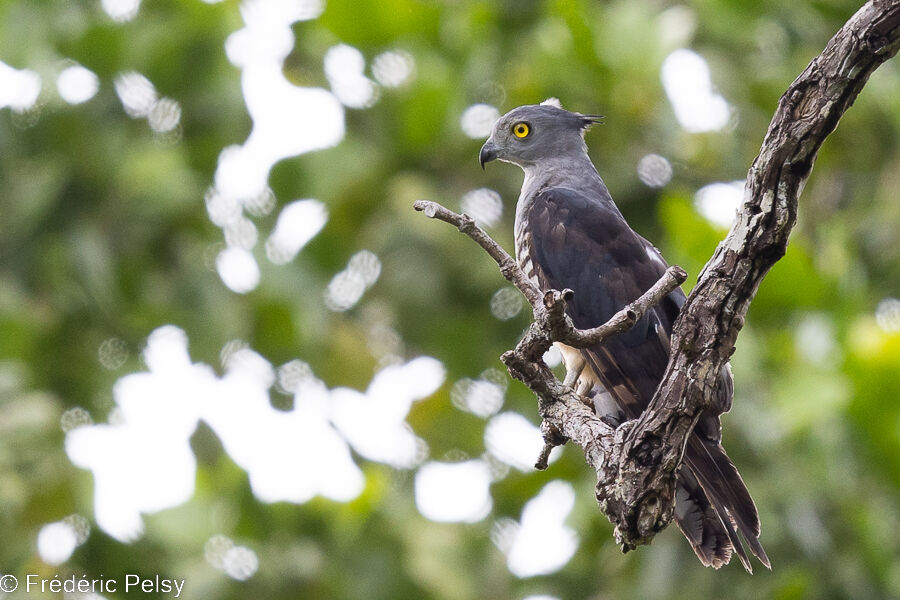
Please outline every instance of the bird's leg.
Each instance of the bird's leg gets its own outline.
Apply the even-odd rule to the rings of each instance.
[[[566,367],[566,376],[563,383],[575,391],[586,405],[592,407],[597,415],[605,422],[612,427],[617,427],[625,420],[625,416],[613,398],[596,377],[579,350],[565,345],[557,343]]]
[[[623,423],[625,419],[625,415],[612,396],[605,388],[598,386],[593,389],[592,394],[592,398],[595,412],[607,425],[616,428]]]
[[[564,379],[563,384],[577,393],[584,404],[588,406],[593,406],[590,397],[592,386],[590,377],[581,377],[585,374],[586,364],[587,364],[580,351],[576,349],[560,343],[555,344],[560,351],[566,368],[566,375]]]
[[[570,368],[568,364],[566,366],[566,376],[563,383],[577,392],[581,393],[576,386],[586,363],[583,361],[575,368]]]
[[[579,393],[576,386],[581,375],[586,365],[586,363],[579,350],[560,343],[556,343],[564,362],[566,369],[566,376],[563,383],[574,390]]]

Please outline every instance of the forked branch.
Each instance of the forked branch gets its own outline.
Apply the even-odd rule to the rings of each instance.
[[[543,356],[554,342],[561,342],[576,348],[584,348],[598,344],[633,327],[645,313],[686,279],[687,273],[678,266],[669,267],[660,279],[645,293],[611,317],[607,322],[586,330],[576,329],[566,312],[567,301],[574,297],[571,290],[549,290],[542,294],[504,249],[466,215],[455,213],[435,202],[418,200],[413,207],[431,217],[452,224],[479,244],[496,261],[504,276],[522,292],[531,304],[534,320],[514,350],[504,353],[501,358],[512,376],[526,384],[538,397],[545,445],[535,465],[539,469],[546,468],[550,450],[570,439],[583,448],[587,460],[598,473],[599,484],[620,491],[618,472],[626,427],[615,428],[598,417],[590,404],[572,389],[558,380],[543,360]],[[655,512],[641,515],[643,535],[651,535],[661,516]],[[674,467],[666,472],[674,493]],[[625,490],[627,497],[634,496],[635,490]],[[610,492],[609,497],[618,497],[619,493]]]

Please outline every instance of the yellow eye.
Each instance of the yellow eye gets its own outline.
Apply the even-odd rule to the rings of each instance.
[[[520,138],[524,138],[528,136],[530,132],[530,128],[528,124],[524,122],[518,122],[513,127],[513,132],[516,137]]]

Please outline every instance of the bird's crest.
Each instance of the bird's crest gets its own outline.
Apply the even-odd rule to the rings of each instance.
[[[581,126],[582,134],[586,133],[595,124],[601,124],[604,117],[603,115],[593,114],[588,114],[588,115],[577,113],[581,120]]]
[[[561,109],[563,109],[562,105],[559,99],[555,97],[550,97],[541,103],[542,106],[552,106]]]
[[[595,124],[602,123],[603,115],[590,114],[572,113],[579,118],[582,134],[586,133]],[[564,110],[560,100],[555,97],[551,97],[540,103],[540,106],[550,106],[562,110]]]

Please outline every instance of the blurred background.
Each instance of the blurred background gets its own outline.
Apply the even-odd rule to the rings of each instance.
[[[647,547],[622,556],[594,499],[595,478],[577,448],[558,449],[546,473],[530,468],[540,449],[535,400],[498,362],[528,324],[528,310],[482,250],[451,228],[412,211],[415,199],[431,199],[472,215],[509,250],[521,172],[507,164],[478,169],[477,153],[495,118],[515,106],[557,96],[568,109],[607,115],[587,137],[592,157],[630,224],[691,274],[688,289],[730,224],[743,182],[781,93],[860,5],[859,1],[469,0],[91,0],[44,2],[2,0],[0,21],[0,574],[119,579],[118,592],[65,595],[71,599],[121,598],[124,574],[184,579],[186,598],[476,599],[739,598],[900,598],[900,62],[879,68],[823,148],[803,196],[791,246],[758,291],[733,359],[737,390],[733,411],[723,419],[725,443],[757,502],[772,570],[704,569],[674,526]]]

